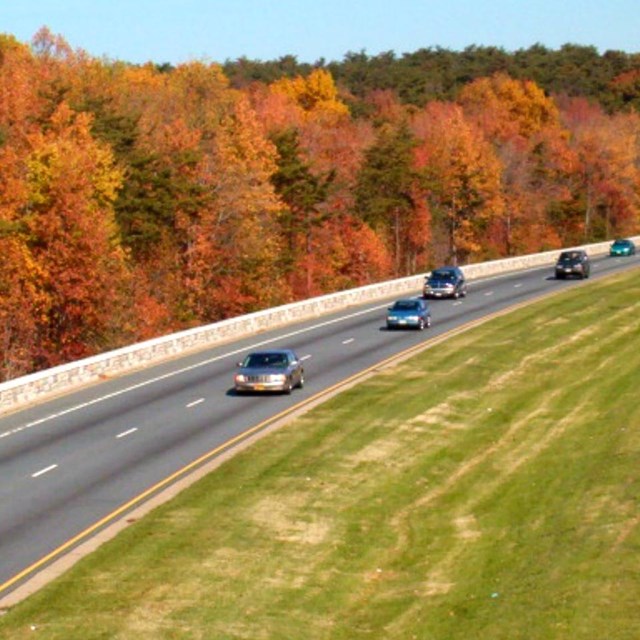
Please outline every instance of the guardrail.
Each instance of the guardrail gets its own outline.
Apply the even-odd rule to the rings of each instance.
[[[330,313],[358,304],[421,290],[424,278],[421,274],[325,295],[229,319],[136,344],[11,380],[0,384],[0,415],[30,403],[68,392],[72,389],[159,363],[166,359],[280,326]],[[462,266],[466,277],[471,280],[539,266],[552,265],[556,260],[560,250],[546,252]],[[592,255],[600,255],[608,252],[611,243],[608,241],[574,248],[584,248]]]

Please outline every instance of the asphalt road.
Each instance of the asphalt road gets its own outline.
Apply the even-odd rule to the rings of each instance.
[[[358,373],[431,338],[498,311],[551,292],[577,286],[581,280],[557,281],[548,267],[470,283],[466,299],[431,301],[433,327],[424,331],[386,331],[385,311],[391,301],[381,301],[247,338],[96,385],[4,417],[0,419],[0,598],[4,597],[79,545],[206,461],[216,457],[246,434],[266,427],[275,416],[281,416]],[[305,362],[306,387],[287,396],[237,396],[231,391],[234,365],[250,350],[268,345],[292,347]],[[628,258],[599,258],[592,261],[592,279],[640,265],[640,256]]]

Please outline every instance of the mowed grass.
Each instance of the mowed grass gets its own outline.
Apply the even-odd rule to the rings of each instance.
[[[640,634],[640,281],[637,271],[575,288],[471,329],[371,378],[256,443],[173,500],[135,524],[45,588],[0,617],[0,638],[111,639],[398,639],[405,640],[506,639],[637,640]]]

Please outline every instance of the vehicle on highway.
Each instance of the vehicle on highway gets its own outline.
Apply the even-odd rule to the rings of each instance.
[[[457,298],[466,296],[467,292],[467,286],[465,277],[461,268],[454,266],[446,266],[434,270],[426,276],[423,291],[424,298]]]
[[[585,250],[580,249],[576,250],[562,251],[555,265],[555,277],[558,279],[563,279],[569,276],[577,276],[581,278],[588,278],[590,274],[590,260],[588,255]]]
[[[633,241],[629,239],[620,238],[615,240],[610,247],[610,256],[628,256],[635,255],[636,251],[636,247]]]
[[[420,330],[431,326],[431,315],[428,303],[423,298],[413,298],[411,299],[402,299],[398,300],[387,310],[386,325],[388,329],[405,328],[414,328]]]
[[[244,360],[238,363],[238,369],[234,376],[234,386],[237,393],[248,392],[266,392],[273,391],[289,393],[295,388],[302,388],[304,384],[304,369],[300,359],[292,349],[273,349],[249,353]]]

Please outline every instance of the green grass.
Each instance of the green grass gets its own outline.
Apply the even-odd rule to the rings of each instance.
[[[336,397],[260,441],[90,555],[58,579],[0,617],[0,638],[101,639],[250,639],[549,640],[637,640],[640,635],[640,286],[637,271],[580,286],[476,327],[391,368]]]

